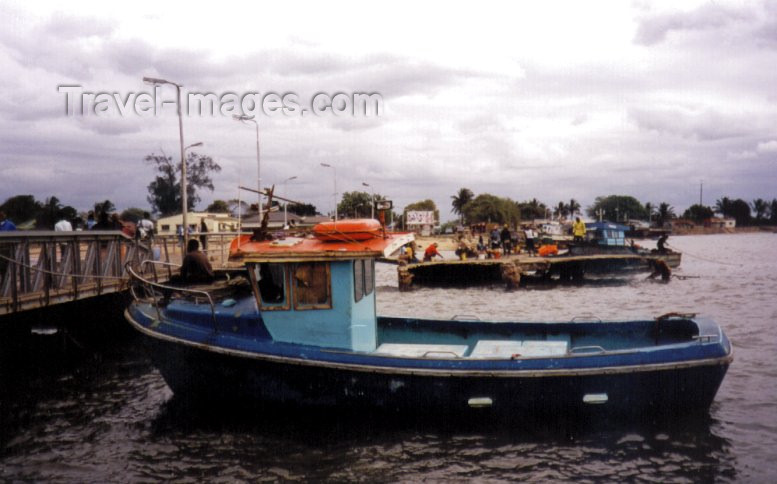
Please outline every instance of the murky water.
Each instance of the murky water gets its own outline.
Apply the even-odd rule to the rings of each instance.
[[[80,350],[78,358],[51,361],[44,352],[32,356],[35,366],[1,371],[19,373],[12,383],[3,388],[0,481],[98,482],[177,481],[248,482],[286,480],[321,481],[543,481],[774,482],[777,478],[777,245],[777,234],[672,237],[670,243],[686,253],[678,274],[689,277],[664,284],[644,281],[644,275],[583,285],[504,292],[501,288],[453,289],[419,289],[409,293],[397,292],[395,266],[379,266],[378,276],[380,314],[437,317],[472,315],[485,319],[565,320],[577,316],[623,319],[675,311],[696,312],[713,317],[722,324],[735,346],[735,359],[707,418],[690,421],[649,423],[597,422],[526,422],[526,426],[503,428],[497,423],[449,421],[407,421],[369,415],[345,415],[317,412],[289,414],[257,408],[199,408],[173,397],[135,339],[96,353]]]

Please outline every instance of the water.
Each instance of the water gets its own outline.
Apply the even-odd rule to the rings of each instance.
[[[562,320],[576,316],[618,318],[653,316],[670,311],[697,312],[717,319],[734,343],[735,360],[707,417],[677,422],[532,422],[505,429],[496,422],[421,420],[407,421],[369,415],[346,415],[323,412],[286,413],[255,408],[198,408],[173,396],[160,376],[152,367],[136,339],[96,352],[77,350],[77,357],[53,360],[40,353],[31,357],[35,364],[12,369],[16,377],[5,389],[1,400],[0,481],[100,482],[179,481],[252,482],[286,480],[321,481],[538,481],[775,482],[777,473],[777,234],[761,234],[672,237],[669,242],[686,253],[678,274],[693,277],[664,284],[644,281],[644,275],[583,285],[505,292],[499,288],[455,289],[421,289],[408,293],[397,292],[395,266],[378,266],[378,300],[382,315],[449,317],[457,314],[499,319]]]

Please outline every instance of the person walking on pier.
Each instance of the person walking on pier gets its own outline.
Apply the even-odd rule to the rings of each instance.
[[[200,221],[200,233],[199,238],[201,245],[203,251],[207,252],[207,243],[208,235],[207,237],[208,228],[204,218]]]
[[[504,256],[511,254],[512,250],[512,246],[511,233],[508,224],[504,224],[504,227],[500,235],[502,246]]]
[[[153,241],[154,233],[154,224],[151,220],[150,212],[144,212],[143,216],[137,225],[137,231],[136,235],[139,239]]]
[[[576,219],[573,225],[573,242],[583,243],[586,233],[586,228],[585,223],[581,221],[580,217],[576,217]]]
[[[529,224],[524,232],[526,244],[526,250],[529,255],[535,255],[535,242],[536,234],[531,226]]]

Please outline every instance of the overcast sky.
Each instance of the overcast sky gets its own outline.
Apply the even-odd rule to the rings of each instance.
[[[401,207],[431,197],[448,221],[451,197],[462,187],[523,201],[535,197],[551,206],[574,197],[586,207],[599,195],[628,194],[644,202],[669,202],[680,212],[699,200],[699,181],[703,180],[705,205],[721,197],[777,198],[777,2],[559,2],[465,3],[389,2],[370,10],[361,3],[252,2],[248,7],[227,2],[169,5],[165,2],[0,2],[0,164],[0,199],[30,193],[41,199],[53,195],[81,210],[108,197],[120,208],[147,207],[147,187],[154,175],[144,156],[161,152],[179,158],[178,119],[173,105],[166,104],[157,115],[109,110],[98,115],[67,112],[62,86],[81,86],[82,91],[116,93],[123,99],[154,88],[141,82],[144,75],[182,83],[184,92],[295,93],[302,109],[316,93],[380,93],[384,110],[377,116],[290,114],[259,115],[263,185],[287,183],[288,197],[314,204],[324,213],[331,211],[335,169],[338,192],[365,190],[364,181]],[[214,177],[215,191],[202,193],[201,210],[215,198],[236,199],[238,184],[256,186],[255,130],[225,115],[203,116],[190,114],[183,119],[185,143],[204,142],[197,152],[212,156],[224,169]],[[169,85],[160,91],[165,100],[173,100],[176,92]]]

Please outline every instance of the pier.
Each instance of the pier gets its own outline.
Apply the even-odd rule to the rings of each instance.
[[[164,282],[177,272],[177,266],[183,257],[178,237],[156,237],[153,243],[135,240],[118,231],[80,231],[66,232],[44,231],[13,231],[0,233],[0,317],[55,305],[97,297],[126,290],[129,282],[126,266],[131,265],[135,271],[156,282]],[[232,233],[213,233],[207,235],[209,247],[208,253],[214,268],[227,266],[229,243],[236,234]],[[163,261],[164,265],[140,263],[148,259]]]
[[[433,286],[467,286],[502,282],[509,288],[517,288],[525,277],[546,281],[556,278],[562,280],[582,280],[585,274],[597,274],[615,271],[640,270],[649,271],[654,260],[664,260],[665,256],[619,253],[614,254],[600,254],[542,257],[526,255],[513,255],[490,259],[445,259],[437,261],[408,264],[400,261],[398,269],[399,290],[409,290],[413,284]],[[677,257],[666,261],[669,267],[677,267],[679,263],[679,253]]]

